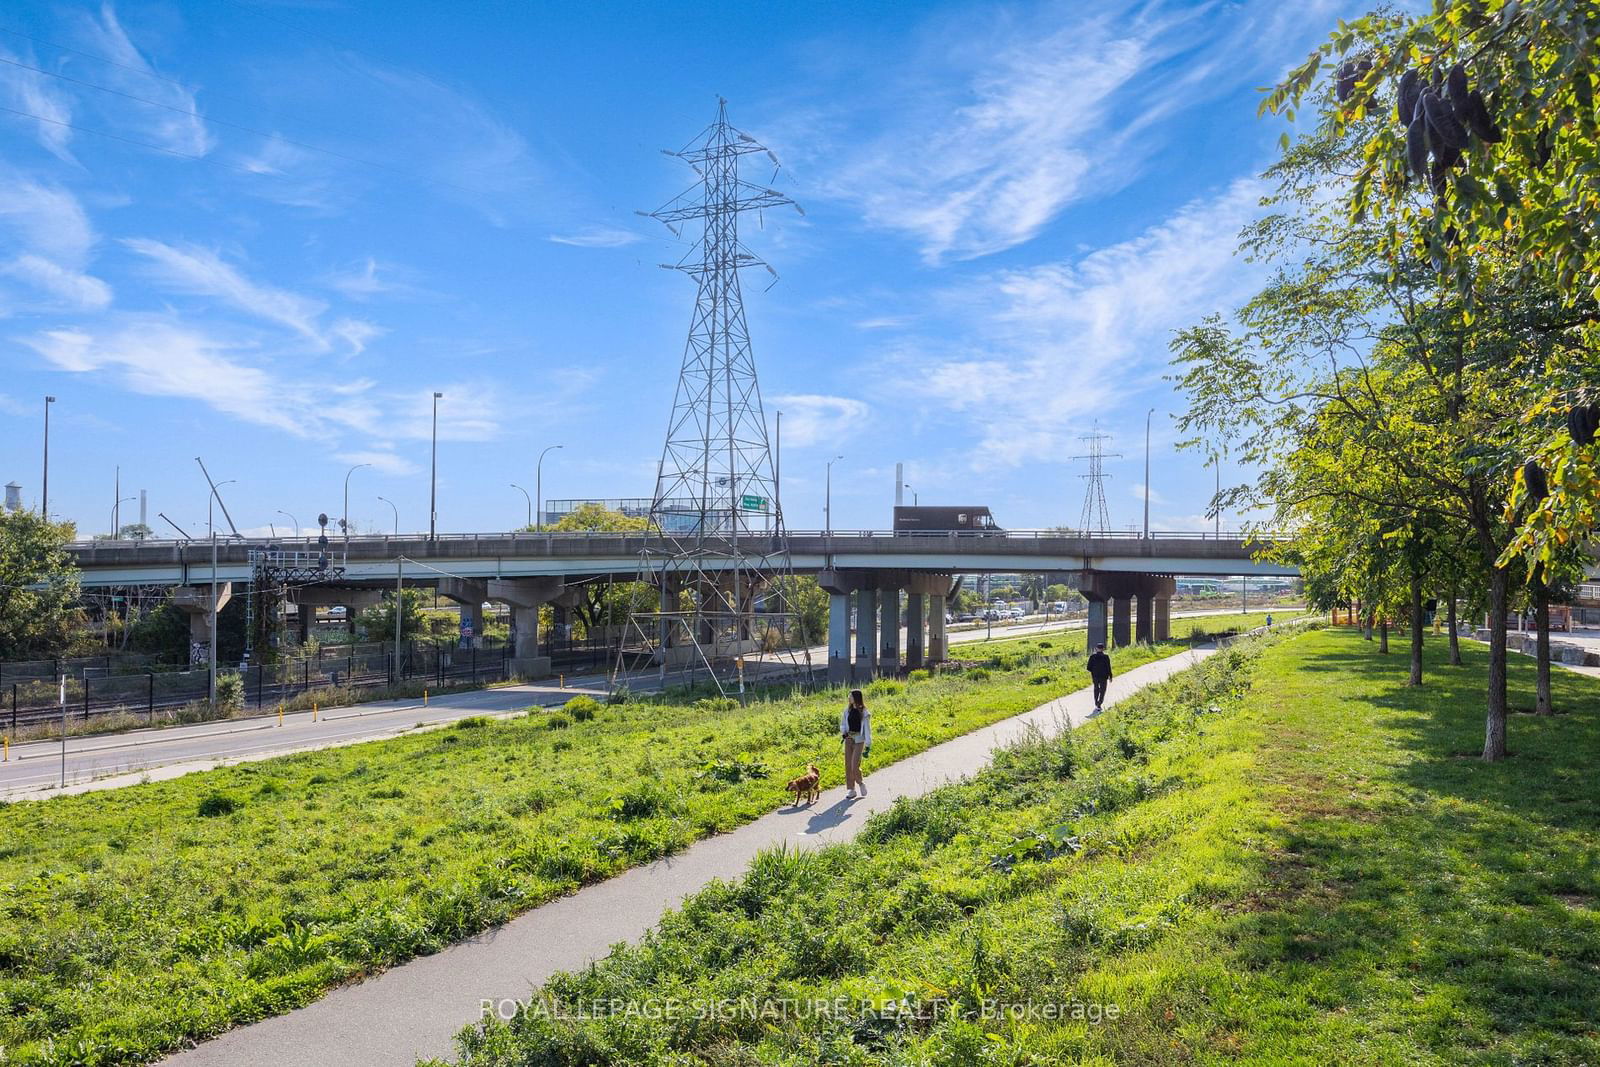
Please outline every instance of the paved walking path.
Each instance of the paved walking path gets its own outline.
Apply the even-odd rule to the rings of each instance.
[[[1094,712],[1088,688],[939,745],[868,775],[869,796],[846,803],[842,788],[829,789],[811,808],[781,808],[729,833],[703,839],[677,855],[626,872],[536,908],[498,928],[331,993],[301,1010],[236,1029],[163,1062],[174,1067],[347,1067],[355,1064],[409,1067],[419,1058],[453,1056],[453,1035],[482,1016],[484,1004],[525,998],[554,972],[578,969],[606,955],[616,942],[637,940],[685,897],[715,878],[736,878],[759,851],[781,844],[813,848],[854,838],[870,814],[888,808],[897,797],[918,795],[970,774],[987,763],[994,749],[1022,738],[1033,728],[1052,733],[1087,720]],[[1212,651],[1198,648],[1129,670],[1112,681],[1108,704],[1198,662]]]

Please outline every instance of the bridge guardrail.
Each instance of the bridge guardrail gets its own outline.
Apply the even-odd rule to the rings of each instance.
[[[1148,538],[1138,531],[1104,531],[1086,532],[1067,529],[915,531],[875,530],[790,530],[786,534],[791,539],[840,540],[883,539],[1028,541],[1058,540],[1134,542],[1148,540],[1227,541],[1267,542],[1278,538],[1271,532],[1221,531],[1152,531]],[[510,531],[496,532],[440,534],[430,540],[447,543],[506,541],[628,540],[655,536],[646,531]],[[144,547],[180,547],[206,544],[205,539],[186,540],[174,538],[123,539],[82,540],[70,543],[73,549]],[[243,543],[253,546],[271,544],[316,556],[320,548],[314,536],[243,538]],[[421,533],[405,535],[354,535],[349,538],[349,545],[413,544],[431,539]],[[740,540],[770,542],[776,535],[766,532],[749,531],[739,535]],[[326,550],[330,557],[338,558],[346,541],[341,537],[331,538]],[[218,545],[237,544],[237,540],[219,538]]]

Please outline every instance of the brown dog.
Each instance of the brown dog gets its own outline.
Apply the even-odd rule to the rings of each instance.
[[[816,801],[820,794],[820,773],[818,767],[814,764],[809,764],[807,773],[788,782],[785,790],[794,793],[794,805],[799,806],[801,802],[801,796],[805,794],[808,803]]]

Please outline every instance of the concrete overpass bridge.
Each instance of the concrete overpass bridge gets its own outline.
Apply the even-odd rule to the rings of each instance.
[[[902,663],[899,619],[907,619],[904,665],[914,667],[945,657],[944,604],[957,574],[1009,572],[1045,573],[1052,581],[1076,586],[1089,602],[1089,643],[1165,639],[1176,575],[1296,575],[1295,566],[1256,558],[1271,541],[1196,533],[1083,534],[1067,531],[962,531],[944,532],[790,531],[787,564],[795,573],[816,575],[830,595],[829,674],[836,681],[898,671]],[[263,561],[294,574],[300,604],[342,605],[352,612],[375,602],[397,583],[430,586],[462,605],[463,616],[481,633],[480,611],[487,600],[511,606],[520,673],[537,674],[537,610],[545,603],[564,610],[583,584],[599,580],[636,581],[647,557],[658,571],[672,543],[647,533],[550,532],[332,538],[325,548],[312,538],[219,539],[214,550],[210,541],[99,541],[75,543],[71,549],[85,587],[154,585],[175,587],[175,603],[189,612],[199,639],[214,598],[220,610],[236,584],[254,580]],[[784,545],[765,534],[740,537],[738,547],[746,557],[776,557]],[[854,615],[856,647],[848,641]],[[702,569],[716,568],[715,552]]]

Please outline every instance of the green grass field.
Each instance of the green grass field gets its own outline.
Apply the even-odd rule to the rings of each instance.
[[[736,883],[715,885],[690,900],[652,936],[583,973],[556,977],[510,1025],[494,1023],[463,1034],[464,1062],[474,1067],[520,1064],[1181,1064],[1185,1063],[1600,1064],[1600,795],[1592,785],[1600,744],[1600,682],[1558,671],[1556,718],[1514,717],[1509,762],[1480,763],[1483,649],[1468,644],[1464,668],[1445,666],[1442,639],[1429,639],[1426,686],[1407,689],[1405,655],[1382,656],[1350,630],[1240,643],[1064,738],[1021,745],[972,782],[940,790],[875,818],[857,842],[818,853],[768,852]],[[1513,704],[1531,699],[1532,661],[1512,657]]]
[[[955,643],[950,646],[950,658],[963,662],[975,662],[1020,651],[1034,651],[1043,645],[1046,652],[1083,651],[1086,638],[1083,630],[1079,628],[1014,636],[1003,635],[998,630],[995,636],[987,640]],[[1177,642],[1201,641],[1214,636],[1244,632],[1264,625],[1269,612],[1251,612],[1176,618],[1171,620],[1171,638]],[[1275,626],[1284,624],[1305,614],[1300,608],[1271,612]]]
[[[592,718],[542,712],[503,723],[478,718],[406,738],[296,755],[117,790],[0,806],[0,1041],[7,1063],[126,1063],[146,1061],[186,1041],[306,1003],[333,985],[448,944],[556,896],[747,821],[784,803],[783,782],[815,759],[827,785],[843,780],[836,732],[842,695],[837,691],[751,704],[641,702],[592,709]],[[1083,657],[1057,648],[1005,651],[987,668],[867,687],[875,718],[870,770],[1084,685]],[[1178,649],[1119,649],[1122,669]]]

